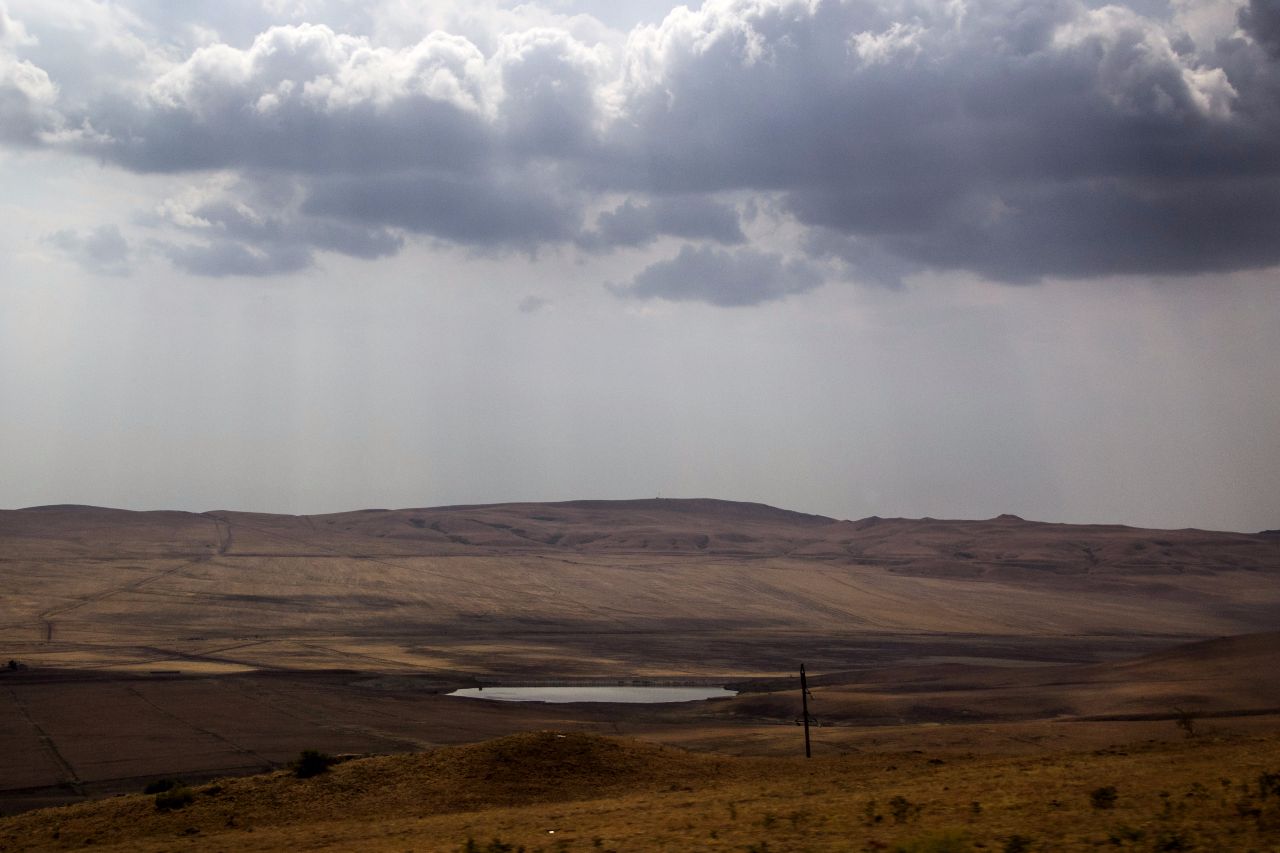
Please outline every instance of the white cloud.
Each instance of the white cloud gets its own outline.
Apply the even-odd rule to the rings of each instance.
[[[1241,5],[1240,0],[1169,0],[1174,10],[1173,22],[1176,27],[1186,32],[1200,49],[1211,50],[1218,39],[1232,36],[1237,30],[1237,14]]]
[[[13,48],[34,45],[35,41],[20,24],[9,17],[4,7],[0,4],[0,141],[25,145],[37,144],[43,136],[55,130],[61,123],[61,117],[57,110],[58,88],[44,69],[13,54]]]
[[[1054,31],[1052,47],[1065,56],[1088,63],[1096,91],[1110,100],[1117,110],[1132,115],[1206,116],[1221,119],[1229,118],[1231,103],[1236,94],[1222,70],[1191,64],[1174,50],[1167,32],[1131,10],[1116,6],[1107,6],[1084,12]]]
[[[38,43],[36,39],[30,35],[20,21],[16,21],[9,16],[8,9],[4,3],[0,3],[0,47],[9,46],[30,46]]]
[[[894,22],[888,29],[878,33],[868,32],[857,33],[850,39],[850,47],[863,63],[871,65],[884,63],[897,58],[904,54],[911,57],[917,57],[921,51],[920,41],[926,31],[917,23],[905,24],[901,22]]]

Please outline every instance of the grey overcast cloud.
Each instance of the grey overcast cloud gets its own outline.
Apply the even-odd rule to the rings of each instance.
[[[646,0],[548,0],[530,3],[405,0],[0,0],[0,507],[79,502],[120,507],[304,512],[512,500],[700,496],[752,500],[835,516],[988,517],[1005,511],[1043,520],[1255,531],[1280,522],[1280,0],[712,0],[683,7]]]

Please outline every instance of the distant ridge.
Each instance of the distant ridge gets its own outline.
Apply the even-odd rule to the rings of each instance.
[[[584,499],[555,502],[531,502],[461,505],[427,508],[427,511],[463,511],[488,509],[555,508],[576,509],[599,512],[633,511],[670,513],[685,515],[716,515],[732,518],[763,520],[783,520],[795,523],[828,524],[837,522],[834,518],[779,508],[756,502],[743,502],[709,498],[652,498],[648,499],[624,499],[612,500]]]
[[[13,511],[22,512],[115,512],[119,513],[132,512],[147,512],[147,510],[131,510],[80,504],[53,504],[49,505],[40,505],[21,508]]]
[[[1014,580],[1025,575],[1165,575],[1233,570],[1280,571],[1280,535],[1183,530],[1149,530],[1118,525],[1078,525],[1025,520],[1008,512],[986,520],[909,519],[872,517],[849,521],[753,503],[704,498],[649,498],[461,505],[430,508],[372,509],[304,516],[222,510],[199,513],[160,510],[134,511],[67,504],[0,512],[0,531],[6,557],[153,556],[198,558],[204,556],[496,556],[521,553],[635,554],[778,558],[880,566],[896,574]]]
[[[563,501],[525,501],[394,508],[373,507],[314,514],[295,514],[216,509],[200,512],[166,509],[140,510],[75,503],[37,505],[8,510],[0,509],[0,517],[10,513],[72,514],[96,514],[121,516],[184,516],[192,519],[229,516],[266,519],[326,519],[361,515],[380,516],[419,513],[460,514],[489,512],[517,514],[560,509],[614,515],[629,513],[651,513],[671,516],[710,517],[751,522],[771,522],[815,526],[842,524],[864,529],[884,524],[901,525],[971,527],[995,523],[1050,527],[1084,531],[1128,531],[1137,534],[1206,534],[1259,539],[1280,539],[1280,528],[1247,533],[1196,528],[1145,528],[1117,523],[1079,523],[1033,520],[1011,513],[1002,513],[986,519],[870,516],[858,519],[843,519],[786,509],[762,503],[711,498],[658,498],[632,499],[578,499]]]

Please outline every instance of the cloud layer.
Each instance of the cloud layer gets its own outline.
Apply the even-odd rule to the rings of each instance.
[[[802,261],[786,261],[777,255],[747,249],[731,252],[709,248],[693,248],[686,246],[671,260],[657,262],[639,273],[629,285],[613,288],[617,295],[644,300],[657,298],[672,301],[698,301],[722,307],[743,307],[780,299],[812,289],[821,283],[821,276],[812,266]]]
[[[424,11],[420,30],[379,12],[353,18],[314,4],[316,24],[278,18],[255,34],[232,38],[211,9],[175,23],[170,13],[144,2],[118,4],[91,36],[70,33],[35,5],[0,5],[0,141],[11,146],[58,148],[115,164],[125,170],[192,176],[227,175],[218,196],[154,219],[167,227],[158,244],[175,264],[209,276],[300,270],[319,250],[372,258],[396,252],[410,234],[487,251],[557,247],[593,252],[676,243],[621,291],[633,296],[745,304],[795,293],[816,285],[814,266],[796,256],[832,261],[850,278],[891,283],[904,271],[968,270],[1003,282],[1119,273],[1185,274],[1280,264],[1280,13],[1270,0],[1248,0],[1230,32],[1186,33],[1172,13],[1165,17],[1074,0],[707,0],[697,11],[676,7],[662,22],[622,34],[584,18],[524,10],[471,16],[453,31]],[[739,219],[743,198],[765,201],[774,221],[800,234],[788,247],[739,248],[754,239]],[[85,38],[111,85],[86,80],[87,68],[65,58],[68,39]],[[105,16],[106,4],[73,3]]]

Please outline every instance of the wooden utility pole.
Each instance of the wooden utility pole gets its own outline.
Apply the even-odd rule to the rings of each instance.
[[[811,758],[810,723],[810,718],[808,708],[809,691],[807,687],[807,683],[805,667],[802,662],[800,669],[800,677],[802,697],[802,706],[804,733],[805,749],[806,758]]]

